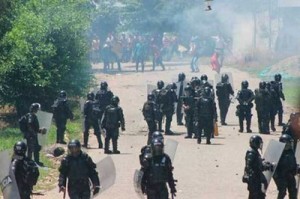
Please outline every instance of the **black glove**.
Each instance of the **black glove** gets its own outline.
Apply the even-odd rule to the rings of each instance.
[[[247,175],[243,175],[242,182],[244,183],[248,183],[249,181],[249,176]]]
[[[93,195],[95,195],[99,193],[100,189],[100,187],[98,186],[96,186],[93,191]]]
[[[171,195],[172,193],[175,197],[177,192],[177,191],[175,187],[176,186],[170,188],[171,192]]]
[[[146,192],[147,188],[146,185],[142,183],[141,185],[141,189],[143,194],[146,194],[147,190]]]

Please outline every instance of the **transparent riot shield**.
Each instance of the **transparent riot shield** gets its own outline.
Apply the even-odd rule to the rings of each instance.
[[[296,160],[298,165],[300,165],[300,145],[298,141],[295,153]],[[294,177],[296,178],[296,183],[298,192],[299,192],[300,178],[300,174],[298,174]]]
[[[273,164],[274,166],[274,167],[273,171],[268,170],[263,172],[263,173],[265,176],[268,183],[269,184],[272,178],[275,171],[280,158],[285,146],[285,143],[279,142],[280,141],[271,140],[270,141],[263,156],[264,160]]]
[[[85,99],[81,97],[79,100],[80,105],[80,109],[83,114],[84,109],[84,105],[86,100]]]
[[[157,89],[157,86],[153,84],[147,84],[147,96],[150,92],[151,94],[153,90]]]
[[[169,155],[170,158],[173,163],[175,156],[178,144],[178,142],[174,140],[170,139],[167,139],[165,144],[164,151],[167,155]]]
[[[222,81],[221,80],[222,75],[227,74],[228,76],[228,81],[231,85],[234,90],[233,77],[233,76],[231,72],[222,72],[224,73],[216,74],[215,75],[215,83],[217,84]]]
[[[144,195],[143,195],[141,186],[142,180],[143,175],[144,175],[143,171],[139,170],[135,170],[134,177],[134,185],[135,191],[140,199],[144,199]]]
[[[97,170],[100,180],[100,186],[101,186],[99,194],[100,193],[101,193],[109,188],[115,183],[116,177],[116,171],[114,163],[111,157],[109,156],[108,156],[102,160],[98,163],[97,164]],[[97,195],[93,196],[96,197],[96,196]]]
[[[181,82],[176,82],[177,89],[176,90],[176,94],[178,101],[181,100],[182,100],[179,95]],[[182,96],[185,95],[184,91],[185,93],[184,88],[186,87],[187,83],[186,81],[183,81],[183,85],[181,97]],[[177,109],[178,103],[175,103],[174,105],[175,109],[175,114]],[[181,113],[183,113],[183,109],[181,107]]]
[[[53,114],[51,113],[46,112],[42,111],[38,111],[37,114],[36,113],[38,119],[40,128],[45,128],[47,130],[46,133],[47,134],[38,134],[38,139],[39,145],[44,146],[47,144],[47,139],[48,135],[47,133],[49,132],[52,121]]]
[[[8,151],[3,151],[1,152],[0,153],[0,175],[1,189],[4,199],[20,199],[19,191],[17,185],[16,181],[15,176],[11,168],[11,159]]]

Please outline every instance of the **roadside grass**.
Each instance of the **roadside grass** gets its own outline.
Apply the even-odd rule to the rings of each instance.
[[[47,145],[40,154],[40,160],[44,163],[45,167],[40,169],[40,176],[37,184],[34,188],[34,192],[41,193],[45,192],[45,191],[53,189],[57,185],[58,175],[58,168],[61,160],[54,158],[50,158],[46,156],[45,150],[52,145],[56,143],[56,129],[55,124],[52,124],[48,133],[47,141]],[[20,131],[18,127],[9,127],[0,130],[0,151],[7,150],[12,151],[14,144],[18,141],[23,140],[23,135]],[[74,117],[74,121],[67,121],[67,129],[65,135],[65,140],[68,141],[72,139],[81,139],[82,135],[82,123],[81,112],[78,106],[74,106],[71,105],[73,111]],[[1,192],[0,190],[0,195],[2,195]]]
[[[299,108],[300,106],[300,78],[295,78],[297,79],[293,79],[285,81],[284,82],[284,91],[285,97],[288,103],[292,105],[294,107]]]
[[[284,78],[282,79],[283,85],[283,91],[285,95],[286,101],[287,103],[293,107],[298,108],[300,107],[300,77],[296,78]],[[261,78],[266,81],[270,81],[274,79],[274,77],[261,77],[260,74],[266,67],[264,66],[273,64],[275,63],[271,63],[265,64],[267,63],[261,64],[259,64],[255,62],[250,64],[240,65],[234,64],[229,66],[244,71],[248,72],[251,76]],[[277,72],[280,73],[280,71]]]

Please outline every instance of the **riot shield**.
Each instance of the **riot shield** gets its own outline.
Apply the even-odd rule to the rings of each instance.
[[[176,94],[178,101],[181,100],[179,95],[181,82],[176,82],[177,89],[176,90]],[[182,96],[185,95],[184,90],[185,86],[186,88],[187,82],[185,81],[183,81]],[[177,102],[174,104],[175,112],[177,111],[177,107],[178,103]],[[183,109],[181,107],[181,113],[183,113]]]
[[[153,90],[157,89],[157,86],[152,84],[147,84],[147,95],[151,93],[152,93]]]
[[[140,199],[144,199],[144,195],[143,195],[141,186],[143,174],[144,174],[143,171],[139,170],[135,170],[134,177],[134,185],[135,191],[139,197]]]
[[[221,78],[223,74],[227,74],[228,76],[228,81],[231,85],[233,90],[234,90],[233,77],[232,73],[230,72],[224,72],[220,74],[215,74],[215,81],[217,85],[220,81],[221,83]]]
[[[116,178],[116,171],[114,163],[111,157],[109,156],[108,156],[102,160],[98,163],[97,164],[97,171],[100,179],[100,183],[101,187],[99,194],[100,193],[106,190],[112,186],[115,182]]]
[[[173,163],[175,156],[178,144],[178,142],[174,140],[170,139],[167,139],[165,144],[164,151],[167,155],[169,155],[170,158]]]
[[[19,191],[17,185],[16,181],[15,176],[11,168],[11,159],[8,151],[3,151],[1,152],[0,153],[0,175],[1,189],[4,199],[20,199]]]
[[[38,111],[37,114],[36,113],[38,119],[40,128],[45,128],[47,130],[46,133],[47,134],[38,134],[38,139],[39,145],[44,146],[47,144],[47,139],[48,135],[47,133],[49,132],[52,121],[53,114],[51,113],[46,112],[42,111]]]
[[[296,160],[298,165],[300,165],[300,145],[298,142],[295,153]],[[300,178],[300,174],[298,174],[294,177],[296,178],[296,183],[298,192],[299,192]]]
[[[269,184],[275,171],[280,158],[285,146],[285,143],[279,142],[280,141],[271,140],[270,141],[263,156],[264,160],[273,164],[274,166],[274,167],[273,171],[268,170],[263,172],[268,183]]]
[[[84,105],[86,101],[85,99],[81,97],[79,100],[80,105],[80,109],[83,114],[84,111]]]

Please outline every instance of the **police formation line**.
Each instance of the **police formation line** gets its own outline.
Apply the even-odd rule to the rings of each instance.
[[[146,194],[148,199],[167,199],[169,195],[167,185],[168,184],[172,197],[176,197],[176,181],[173,176],[173,168],[171,159],[164,151],[164,141],[163,132],[167,135],[175,134],[170,130],[173,115],[176,111],[178,125],[183,125],[183,115],[185,119],[185,125],[187,129],[187,139],[195,137],[198,144],[201,144],[201,138],[206,136],[206,144],[211,144],[217,120],[217,113],[214,88],[209,82],[207,75],[202,75],[201,78],[193,77],[190,82],[186,82],[185,73],[179,73],[178,82],[169,84],[165,86],[163,81],[157,81],[157,88],[147,95],[147,100],[143,107],[143,114],[149,128],[147,144],[141,149],[140,160],[141,168],[139,172],[143,174],[139,182],[142,194]],[[69,153],[63,159],[59,168],[59,191],[65,194],[67,189],[70,199],[85,198],[97,195],[101,189],[99,176],[94,162],[89,156],[81,150],[82,146],[88,148],[89,127],[94,127],[94,133],[97,138],[99,149],[103,148],[101,132],[105,132],[104,153],[109,154],[119,154],[118,146],[119,128],[123,131],[125,130],[125,122],[122,109],[119,105],[120,99],[109,90],[107,82],[101,82],[100,89],[95,96],[92,92],[87,94],[87,100],[84,105],[84,134],[83,145],[77,140],[71,140],[68,144]],[[20,119],[20,128],[27,142],[17,142],[14,147],[14,154],[12,162],[12,169],[15,175],[21,199],[27,199],[31,196],[32,190],[38,179],[39,175],[38,165],[43,166],[39,159],[39,152],[41,148],[38,142],[37,133],[45,134],[46,129],[40,128],[36,113],[41,108],[39,104],[35,103],[30,106],[30,112]],[[271,123],[271,130],[276,131],[274,123],[275,116],[278,112],[279,125],[283,125],[282,120],[282,99],[284,100],[282,89],[281,76],[277,74],[274,81],[268,82],[261,82],[254,93],[249,89],[247,80],[242,82],[242,87],[236,97],[239,103],[236,114],[239,118],[240,132],[244,131],[242,120],[246,119],[246,131],[251,134],[251,116],[252,100],[256,103],[260,133],[269,134],[269,123]],[[278,141],[285,143],[285,149],[277,165],[274,177],[279,191],[278,198],[284,198],[287,189],[291,198],[297,198],[296,182],[294,177],[299,171],[294,152],[295,144],[298,139],[293,122],[299,119],[299,113],[292,113],[289,121],[284,127],[283,134]],[[261,184],[266,190],[268,183],[261,172],[265,170],[275,170],[273,163],[263,161],[259,152],[263,144],[262,138],[254,134],[250,139],[250,148],[246,154],[246,164],[243,182],[248,183],[249,198],[257,199],[265,198],[265,194],[261,189]],[[73,119],[73,115],[68,105],[66,91],[61,91],[59,96],[52,106],[55,121],[57,128],[57,143],[66,144],[64,137],[67,119]],[[226,117],[231,100],[234,93],[227,74],[223,74],[220,81],[216,86],[216,93],[219,102],[221,125],[227,125]],[[164,116],[166,118],[164,131],[162,125]],[[111,152],[109,145],[111,139],[113,147]],[[35,162],[31,159],[33,152]]]

